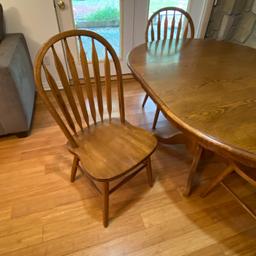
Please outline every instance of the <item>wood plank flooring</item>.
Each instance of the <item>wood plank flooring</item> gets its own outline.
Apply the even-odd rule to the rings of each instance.
[[[64,146],[66,140],[40,100],[37,101],[33,127],[31,136],[21,139],[11,136],[0,138],[0,255],[17,256],[70,255],[74,256],[97,255],[112,256],[127,255],[131,256],[140,255],[194,255],[256,255],[256,223],[233,199],[221,186],[203,200],[199,195],[207,184],[208,180],[216,175],[224,166],[219,157],[209,157],[202,162],[200,184],[189,198],[184,198],[181,192],[186,180],[191,161],[191,157],[183,146],[167,146],[159,145],[157,152],[153,155],[152,164],[155,182],[152,190],[148,186],[144,171],[111,196],[110,215],[111,219],[109,227],[105,229],[101,222],[101,206],[100,199],[85,177],[81,173],[73,185],[69,182],[72,159]],[[130,80],[125,82],[126,117],[131,123],[150,130],[155,110],[154,104],[149,100],[143,112],[141,105],[144,94],[137,82]],[[256,190],[251,186],[236,176],[227,178],[227,183],[234,188],[252,208],[256,209]],[[174,130],[161,115],[157,128],[158,133],[169,135]]]

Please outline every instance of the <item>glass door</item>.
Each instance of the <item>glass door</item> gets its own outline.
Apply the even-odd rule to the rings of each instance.
[[[149,17],[156,11],[161,8],[169,6],[176,7],[180,8],[188,12],[192,18],[193,22],[195,26],[195,38],[204,38],[209,20],[211,11],[215,0],[160,0],[162,1],[156,0],[149,0],[149,2],[148,17]]]
[[[54,0],[59,27],[60,31],[63,31],[76,28],[77,29],[82,29],[91,30],[99,34],[109,41],[119,57],[121,64],[123,73],[128,73],[129,70],[126,64],[126,57],[130,49],[132,49],[133,43],[133,26],[134,4],[133,0],[79,0],[66,0],[64,1]],[[77,62],[78,71],[82,73],[78,58],[79,55],[77,46],[78,42],[72,42],[71,45],[72,50],[75,54]],[[83,41],[84,48],[90,61],[91,53],[91,44]],[[99,59],[103,59],[104,55],[103,49],[98,49]],[[103,63],[99,65],[103,68]]]
[[[73,0],[72,4],[74,16],[75,27],[78,29],[86,29],[91,30],[103,36],[113,47],[118,55],[121,56],[120,38],[120,4],[118,0],[99,0],[95,2],[94,0],[80,1],[82,0]],[[86,42],[84,42],[86,48]]]
[[[114,48],[120,59],[123,73],[130,73],[126,63],[126,56],[132,48],[144,42],[145,29],[146,27],[148,18],[158,9],[167,6],[173,6],[181,8],[188,11],[190,13],[195,24],[196,33],[196,37],[200,37],[204,36],[203,30],[206,29],[207,13],[210,15],[210,11],[214,0],[128,0],[53,0],[55,7],[60,31],[63,31],[76,28],[77,29],[85,29],[92,30],[106,38]],[[76,56],[79,57],[77,42],[72,42],[72,49]],[[90,49],[85,40],[84,46],[90,57]],[[99,57],[103,57],[105,53],[101,52]],[[77,65],[79,70],[79,62],[77,58]]]

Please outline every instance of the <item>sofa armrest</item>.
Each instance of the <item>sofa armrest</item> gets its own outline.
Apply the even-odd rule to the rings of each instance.
[[[6,96],[5,94],[0,95],[1,101],[5,101],[5,104],[9,106],[10,111],[13,111],[20,114],[20,110],[23,114],[23,118],[25,121],[25,128],[23,123],[20,128],[15,126],[15,131],[24,131],[29,130],[32,118],[35,94],[35,90],[33,73],[33,69],[29,53],[25,39],[22,34],[7,34],[4,39],[0,44],[0,74],[6,78],[2,80],[0,76],[0,91],[5,92]],[[13,96],[11,102],[8,100],[7,95],[10,97],[10,95],[17,95],[16,99],[14,100]],[[5,129],[6,127],[9,125],[5,125]],[[12,94],[9,92],[12,91]],[[15,116],[15,113],[12,114]]]

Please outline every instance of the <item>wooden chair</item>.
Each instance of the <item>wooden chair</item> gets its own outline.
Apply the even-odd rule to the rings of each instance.
[[[194,26],[193,21],[191,17],[187,12],[182,9],[174,7],[165,7],[158,10],[149,18],[146,29],[145,36],[145,42],[149,42],[161,40],[174,40],[178,43],[179,40],[190,38],[194,38]],[[152,128],[155,130],[159,115],[160,110],[157,105]],[[143,109],[145,105],[149,96],[150,95],[146,94],[143,101],[142,105]],[[175,29],[177,24],[177,30]]]
[[[256,216],[255,212],[251,209],[250,210],[249,206],[242,202],[242,201],[232,190],[229,186],[225,184],[223,180],[230,174],[234,172],[247,181],[252,185],[256,187],[256,172],[255,168],[251,168],[232,161],[230,161],[230,162],[226,169],[217,176],[210,184],[202,194],[201,196],[204,197],[208,195],[217,185],[222,184],[225,189],[230,193],[255,220],[256,220]]]
[[[67,139],[67,148],[74,156],[71,174],[71,182],[74,182],[76,176],[77,168],[81,167],[86,175],[97,190],[103,197],[103,223],[106,228],[108,226],[109,212],[109,196],[120,187],[146,167],[149,186],[153,185],[150,156],[154,151],[157,145],[157,140],[152,134],[140,128],[134,127],[125,120],[125,113],[122,76],[120,62],[112,46],[101,36],[91,31],[79,30],[71,30],[53,36],[39,51],[36,60],[34,70],[35,79],[38,91],[51,114],[60,127]],[[80,55],[80,60],[83,73],[83,78],[79,79],[77,68],[69,44],[74,38],[78,40]],[[90,39],[91,47],[92,62],[95,85],[92,85],[87,58],[88,54],[84,49],[82,39],[85,38]],[[54,59],[56,75],[57,73],[63,89],[59,89],[54,78],[53,70],[50,71],[45,63],[45,55],[50,56]],[[57,53],[57,46],[63,44],[64,51],[67,59],[67,64],[72,80],[72,87],[69,80],[65,67]],[[97,50],[100,45],[104,50],[104,72],[105,78],[103,87],[101,80],[98,55]],[[50,95],[44,90],[42,80],[42,73],[44,74],[53,95]],[[115,70],[117,81],[117,88],[114,92],[111,79],[111,68]],[[110,187],[110,182],[122,178],[116,185]],[[115,93],[118,104],[113,101]],[[112,111],[116,107],[117,113]],[[119,118],[112,118],[116,114]],[[106,104],[103,103],[105,97]]]

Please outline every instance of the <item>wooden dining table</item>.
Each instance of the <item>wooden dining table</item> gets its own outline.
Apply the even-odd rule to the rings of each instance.
[[[189,39],[178,43],[170,40],[145,43],[133,49],[128,55],[128,65],[134,76],[140,83],[146,92],[160,109],[164,115],[180,132],[165,138],[159,138],[160,142],[172,144],[179,143],[185,135],[195,146],[193,152],[193,159],[185,188],[184,194],[189,195],[192,189],[197,168],[204,149],[212,151],[226,159],[230,159],[250,167],[256,167],[256,50],[251,48],[223,41],[193,39]]]

